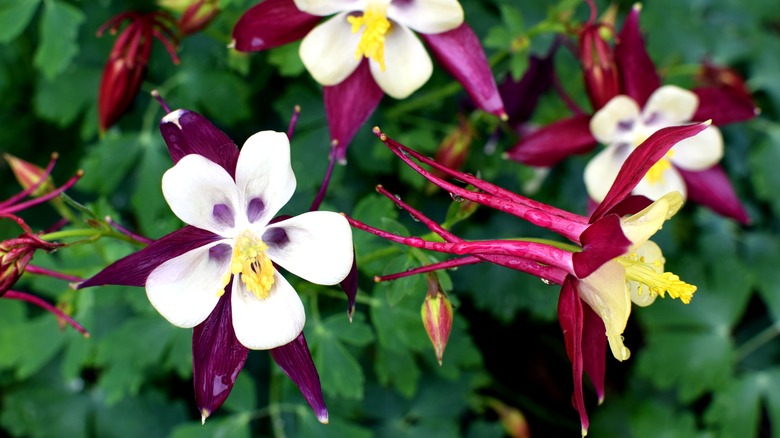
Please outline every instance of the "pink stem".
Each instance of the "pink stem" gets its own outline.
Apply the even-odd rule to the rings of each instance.
[[[331,146],[330,154],[329,158],[329,162],[323,182],[311,206],[310,207],[309,211],[313,211],[318,210],[326,194],[332,174],[336,160],[337,147]]]
[[[295,128],[299,119],[301,109],[299,105],[295,105],[293,111],[288,127],[287,133],[288,139],[292,140],[294,133]]]
[[[482,260],[474,256],[466,256],[466,257],[444,261],[427,265],[397,273],[380,276],[374,276],[374,281],[377,282],[389,281],[414,275],[421,274],[438,270],[449,269],[462,266],[480,263]]]
[[[5,298],[25,301],[38,306],[44,309],[55,315],[59,319],[64,320],[64,321],[86,337],[90,337],[90,335],[85,328],[59,309],[45,301],[33,295],[17,291],[9,290],[2,296]]]
[[[32,199],[22,203],[17,204],[8,208],[2,213],[11,213],[23,210],[29,207],[43,203],[52,199],[58,196],[66,190],[73,186],[83,175],[83,170],[78,170],[75,175],[68,180],[65,184],[49,193],[40,197]]]
[[[123,234],[137,241],[148,245],[154,242],[154,240],[140,235],[132,232],[122,226],[111,218],[107,216],[105,219],[107,223],[113,227],[118,231]]]
[[[155,100],[159,101],[158,102],[166,113],[167,114],[171,112],[170,108],[169,107],[165,101],[156,89],[155,89],[151,91],[151,94]]]
[[[28,265],[25,270],[26,272],[37,275],[43,275],[68,281],[73,282],[80,282],[85,279],[78,277],[69,275],[55,271],[51,270],[45,268],[32,265]]]
[[[12,204],[26,197],[32,193],[40,187],[50,175],[56,162],[58,158],[58,153],[53,153],[47,166],[44,170],[44,172],[36,183],[26,189],[23,190],[19,193],[0,203],[0,209]]]

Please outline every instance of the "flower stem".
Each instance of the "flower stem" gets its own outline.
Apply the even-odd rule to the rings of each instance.
[[[780,323],[776,323],[771,325],[751,338],[740,346],[735,353],[736,362],[740,362],[764,345],[779,336],[780,336]]]

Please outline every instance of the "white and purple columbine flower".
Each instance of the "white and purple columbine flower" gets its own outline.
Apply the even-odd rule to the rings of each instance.
[[[324,100],[333,143],[338,149],[338,159],[343,161],[346,148],[359,127],[367,120],[385,93],[397,99],[406,98],[425,84],[432,74],[433,64],[421,40],[425,42],[443,67],[462,83],[477,107],[501,117],[507,117],[485,54],[478,38],[464,20],[463,10],[458,0],[266,0],[250,8],[239,20],[233,30],[233,46],[240,51],[256,51],[268,49],[302,39],[299,52],[304,65],[315,80],[324,86]],[[333,15],[322,23],[320,18]]]
[[[246,358],[247,349],[269,349],[277,362],[299,387],[321,421],[327,422],[327,415],[318,378],[302,333],[305,321],[304,307],[295,290],[277,270],[276,265],[310,282],[327,285],[337,285],[349,275],[354,261],[350,226],[341,214],[315,211],[280,220],[273,219],[295,192],[296,180],[291,166],[289,140],[284,133],[264,131],[249,137],[240,152],[230,139],[201,116],[190,111],[176,110],[163,117],[161,129],[175,165],[163,175],[162,191],[174,214],[189,225],[164,237],[138,252],[118,261],[83,283],[79,287],[109,284],[144,286],[151,303],[165,318],[178,327],[193,328],[193,359],[196,400],[204,419],[225,400]]]

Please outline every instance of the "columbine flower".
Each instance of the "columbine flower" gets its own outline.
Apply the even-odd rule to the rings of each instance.
[[[510,192],[473,176],[450,169],[394,141],[376,130],[381,140],[410,167],[430,181],[455,196],[509,213],[541,227],[554,231],[572,241],[574,245],[540,242],[536,239],[464,241],[411,207],[380,186],[376,189],[440,236],[443,242],[426,241],[420,238],[399,236],[350,219],[352,226],[392,241],[419,248],[447,253],[463,257],[399,273],[375,278],[378,282],[409,275],[487,261],[537,276],[546,282],[562,285],[559,307],[559,317],[572,366],[575,385],[574,404],[580,415],[584,435],[587,431],[588,421],[582,394],[582,376],[585,372],[592,380],[601,400],[603,393],[606,345],[609,341],[614,356],[620,360],[628,359],[629,351],[623,344],[622,335],[630,312],[632,299],[641,305],[648,305],[658,296],[667,294],[688,303],[697,288],[679,280],[674,274],[665,272],[661,252],[649,239],[683,205],[680,193],[671,193],[652,203],[645,198],[627,198],[644,174],[678,142],[707,128],[706,124],[666,128],[653,134],[629,156],[604,200],[591,217],[579,216]],[[476,189],[468,190],[448,182],[422,167],[418,161]]]
[[[319,0],[266,0],[247,11],[233,29],[234,47],[241,51],[265,50],[303,38],[300,48],[301,59],[313,78],[324,86],[324,98],[332,139],[340,149],[339,159],[343,161],[347,146],[359,127],[367,120],[385,93],[397,99],[405,98],[421,87],[432,74],[432,62],[415,32],[426,42],[442,64],[466,89],[478,107],[502,117],[506,115],[479,39],[464,21],[462,8],[457,0],[349,0],[341,1]],[[318,26],[320,17],[336,14]]]
[[[597,34],[599,24],[589,24],[580,36],[583,47],[582,62],[585,70],[588,95],[596,113],[592,116],[581,112],[540,129],[524,138],[507,152],[508,158],[534,166],[551,166],[569,155],[589,152],[600,142],[607,143],[607,148],[595,158],[584,178],[589,194],[597,201],[604,196],[623,159],[651,133],[663,127],[674,126],[690,121],[712,120],[716,126],[750,119],[758,113],[748,94],[731,80],[726,84],[710,84],[687,91],[677,87],[663,86],[645,47],[638,24],[641,7],[636,5],[626,19],[612,51]],[[703,204],[718,213],[747,224],[749,219],[723,169],[717,164],[722,155],[722,139],[716,128],[712,127],[683,143],[659,163],[637,187],[636,193],[656,199],[671,190],[677,190],[693,202]],[[602,63],[604,68],[594,69],[594,61]],[[613,76],[613,66],[616,70],[618,82]]]
[[[116,39],[103,72],[99,92],[98,103],[99,125],[101,131],[105,131],[121,117],[133,101],[143,81],[152,49],[153,38],[159,39],[166,48],[174,63],[179,63],[174,47],[179,43],[174,31],[174,20],[166,13],[159,11],[147,14],[136,12],[124,12],[113,17],[100,28],[97,33],[99,37],[107,30],[114,35],[125,21],[129,23]]]
[[[193,329],[194,379],[197,403],[204,420],[225,400],[246,358],[247,349],[270,349],[275,360],[300,388],[322,422],[328,421],[317,374],[302,332],[305,320],[304,307],[294,289],[277,270],[277,265],[311,282],[329,285],[338,284],[349,274],[353,261],[351,230],[343,216],[330,212],[311,212],[274,222],[274,217],[295,191],[296,181],[291,168],[289,142],[285,134],[268,131],[257,133],[248,139],[240,153],[229,139],[199,114],[177,109],[163,118],[161,129],[175,164],[163,177],[162,191],[172,210],[187,226],[164,237],[138,252],[118,261],[83,283],[79,287],[112,284],[145,286],[151,304],[174,325]]]

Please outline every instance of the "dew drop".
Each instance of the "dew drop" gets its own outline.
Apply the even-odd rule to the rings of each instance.
[[[545,278],[540,278],[543,283],[547,285],[552,285],[553,283],[549,280]]]
[[[452,200],[459,203],[464,201],[464,199],[462,196],[452,193],[450,193]]]

